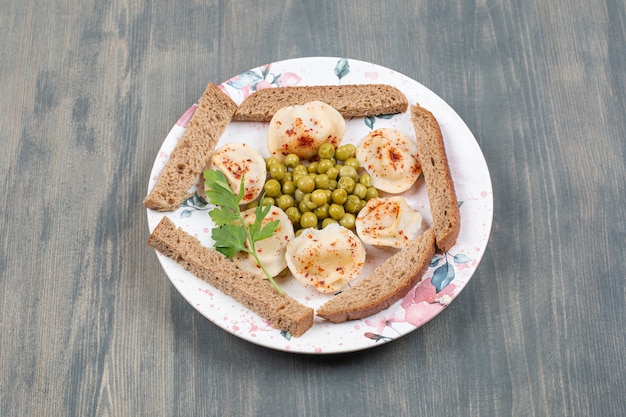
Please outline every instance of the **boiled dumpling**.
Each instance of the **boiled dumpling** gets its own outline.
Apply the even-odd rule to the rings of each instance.
[[[287,265],[296,279],[306,286],[312,286],[317,290],[323,293],[333,293],[342,289],[353,279],[359,275],[365,262],[366,252],[363,244],[359,238],[348,229],[338,224],[331,224],[320,230],[312,228],[303,230],[303,232],[288,243],[286,254]]]
[[[397,194],[406,191],[415,183],[421,172],[421,166],[418,159],[418,147],[415,141],[400,131],[390,128],[382,128],[373,131],[363,138],[357,147],[356,158],[361,166],[370,174],[373,186],[380,190],[388,193]]]
[[[357,216],[355,224],[357,234],[362,241],[367,244],[379,246],[386,246],[398,248],[402,248],[411,240],[413,240],[421,234],[422,230],[421,226],[422,220],[421,214],[418,211],[411,208],[403,197],[396,197],[378,198],[371,198]]]
[[[233,142],[225,145],[215,150],[208,164],[208,169],[218,169],[223,172],[227,179],[231,188],[235,194],[239,194],[241,179],[244,176],[244,194],[241,204],[246,204],[256,199],[262,192],[266,177],[266,166],[265,161],[261,154],[249,145],[242,143]]]
[[[284,107],[278,110],[271,119],[268,130],[268,147],[270,155],[282,162],[288,154],[293,153],[304,159],[308,159],[316,155],[318,148],[324,143],[331,143],[336,148],[345,133],[346,125],[343,116],[335,109],[329,105],[320,101],[313,101],[304,104]]]

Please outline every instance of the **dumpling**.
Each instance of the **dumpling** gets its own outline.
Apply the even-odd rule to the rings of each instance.
[[[244,178],[244,195],[240,204],[246,204],[256,199],[262,192],[266,177],[266,166],[265,161],[261,154],[249,145],[242,143],[233,142],[216,149],[211,157],[207,169],[218,169],[223,172],[227,179],[231,188],[235,194],[239,193],[242,175]]]
[[[367,244],[379,246],[386,246],[398,248],[402,248],[410,241],[418,237],[422,231],[421,223],[422,219],[421,215],[418,211],[411,208],[403,197],[371,198],[357,216],[355,226],[357,234],[362,241]]]
[[[284,107],[278,110],[271,119],[268,130],[268,147],[270,155],[282,162],[288,154],[293,153],[304,159],[308,159],[316,155],[318,148],[324,143],[331,143],[336,148],[343,137],[346,127],[344,118],[338,111],[329,105],[320,101],[313,101],[304,104]]]
[[[312,286],[317,290],[323,293],[334,293],[344,288],[350,281],[358,276],[365,262],[366,253],[364,245],[358,237],[348,229],[338,224],[332,224],[320,230],[312,228],[306,229],[287,244],[286,259],[288,268],[297,280],[306,286]]]
[[[361,166],[370,174],[373,186],[382,191],[393,194],[401,193],[409,189],[415,182],[421,173],[421,166],[418,159],[418,147],[415,141],[400,131],[390,128],[382,128],[373,131],[363,138],[357,147],[356,158]]]

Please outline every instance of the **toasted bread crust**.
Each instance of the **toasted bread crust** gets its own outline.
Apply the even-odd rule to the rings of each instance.
[[[213,83],[209,83],[199,101],[197,109],[189,122],[183,135],[179,140],[160,174],[156,183],[143,202],[147,208],[159,211],[174,211],[190,196],[189,190],[199,178],[220,137],[230,122],[237,108],[236,104]]]
[[[427,188],[427,192],[430,203],[437,246],[441,252],[446,252],[455,244],[460,232],[460,212],[440,127],[432,113],[417,104],[411,107],[411,116],[418,145],[419,157]]]
[[[385,309],[404,296],[419,282],[426,271],[435,252],[435,238],[433,229],[429,228],[424,233],[378,267],[372,274],[344,292],[332,298],[316,310],[316,315],[336,323],[368,317]]]
[[[241,121],[250,121],[265,122],[270,121],[272,117],[280,108],[293,105],[301,105],[314,100],[325,102],[341,113],[343,117],[376,116],[383,114],[392,114],[404,112],[408,109],[408,100],[402,92],[393,86],[382,84],[363,84],[361,85],[341,85],[282,87],[263,89],[251,94],[241,103],[234,116],[234,120]]]
[[[237,268],[235,264],[214,249],[206,247],[197,239],[176,226],[168,217],[163,217],[148,239],[148,245],[164,255],[169,257],[179,263],[182,267],[242,304],[262,317],[270,321],[273,327],[290,332],[294,336],[298,337],[305,333],[313,324],[314,310],[303,305],[288,295],[280,295],[268,280]]]

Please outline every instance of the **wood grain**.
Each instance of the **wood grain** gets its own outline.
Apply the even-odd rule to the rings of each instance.
[[[626,291],[623,256],[626,250],[626,145],[626,4],[617,1],[433,2],[297,2],[293,1],[169,2],[4,0],[0,9],[0,120],[3,148],[0,158],[0,284],[0,416],[104,415],[301,415],[624,416]],[[279,59],[317,55],[350,57],[391,67],[423,83],[447,101],[469,125],[485,154],[493,180],[495,211],[491,241],[477,273],[458,299],[440,316],[412,334],[369,351],[329,357],[300,356],[267,350],[229,335],[199,315],[172,287],[146,243],[148,229],[143,205],[150,169],[163,138],[184,110],[197,99],[208,81],[220,82],[247,69]]]

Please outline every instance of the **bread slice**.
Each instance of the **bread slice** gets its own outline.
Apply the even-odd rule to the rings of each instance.
[[[443,252],[448,251],[455,244],[460,231],[460,212],[443,140],[439,124],[431,112],[417,105],[411,106],[411,116],[418,145],[419,158],[424,176],[432,214],[437,247]]]
[[[384,310],[403,297],[419,282],[426,271],[435,252],[435,240],[433,228],[429,228],[420,236],[376,268],[372,274],[344,292],[334,297],[318,308],[316,314],[321,317],[336,323],[367,317]]]
[[[184,268],[222,292],[230,296],[243,305],[269,321],[275,328],[286,331],[297,337],[305,333],[313,324],[314,310],[303,305],[288,295],[280,295],[268,280],[240,269],[236,265],[214,249],[206,247],[196,238],[176,226],[166,215],[160,222],[149,237],[148,244],[152,248],[176,261]]]
[[[160,175],[155,185],[143,202],[147,208],[159,211],[172,211],[178,208],[190,195],[189,191],[199,178],[219,139],[237,109],[237,105],[213,83],[209,83],[206,88],[191,119],[188,124],[184,133],[176,145]]]
[[[382,84],[360,84],[360,85],[304,86],[270,88],[259,90],[249,96],[241,103],[234,116],[234,120],[241,121],[250,121],[265,122],[270,121],[277,110],[283,107],[294,105],[301,105],[307,102],[317,100],[327,103],[341,113],[343,117],[372,116],[405,112],[408,108],[408,100],[402,92],[393,86]]]

